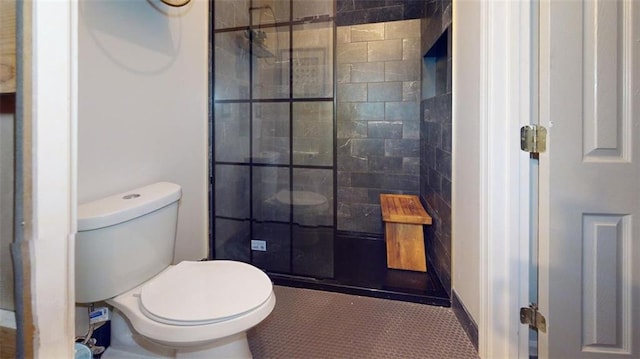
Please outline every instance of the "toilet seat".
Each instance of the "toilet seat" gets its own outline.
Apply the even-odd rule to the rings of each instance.
[[[228,337],[245,331],[253,327],[262,321],[272,312],[276,301],[271,282],[264,272],[264,281],[270,288],[267,300],[261,305],[244,313],[208,324],[198,325],[185,325],[185,323],[170,324],[159,322],[143,312],[141,301],[141,289],[146,283],[134,288],[115,297],[106,300],[106,303],[112,306],[125,317],[135,332],[155,343],[170,347],[192,347],[196,345],[203,345],[217,339]],[[171,266],[155,276],[158,277],[175,266]],[[258,268],[254,268],[256,272],[261,272]],[[195,262],[204,264],[209,262]],[[224,262],[216,260],[211,262]]]
[[[150,319],[161,323],[179,326],[194,326],[211,324],[232,319],[243,315],[264,304],[272,296],[272,284],[267,275],[259,269],[245,263],[233,261],[213,261],[199,262],[183,261],[158,275],[140,287],[139,304],[141,312]]]

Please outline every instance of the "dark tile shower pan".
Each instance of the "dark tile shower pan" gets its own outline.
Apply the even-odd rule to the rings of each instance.
[[[362,237],[346,234],[337,234],[334,244],[334,277],[321,279],[275,273],[268,273],[276,285],[280,285],[301,288],[316,289],[372,297],[427,304],[446,307],[450,307],[451,302],[446,290],[428,263],[426,273],[391,269],[386,268],[386,252],[385,243],[382,238]]]

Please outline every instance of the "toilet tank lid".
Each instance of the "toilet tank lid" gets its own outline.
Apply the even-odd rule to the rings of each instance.
[[[136,218],[159,209],[179,200],[181,196],[181,188],[179,185],[167,182],[160,182],[154,184],[121,193],[79,205],[78,210],[78,231],[82,231],[93,230],[117,224]]]

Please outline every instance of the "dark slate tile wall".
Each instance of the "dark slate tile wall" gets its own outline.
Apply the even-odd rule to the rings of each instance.
[[[422,21],[422,51],[425,55],[425,64],[430,62],[434,65],[423,67],[423,98],[421,103],[422,117],[420,132],[420,195],[426,210],[433,217],[433,225],[425,227],[427,255],[432,266],[447,291],[451,296],[451,188],[452,142],[451,39],[450,33],[451,17],[451,0],[427,0],[426,16]]]
[[[427,254],[444,287],[450,291],[451,285],[451,98],[451,92],[423,100],[424,115],[421,128],[421,152],[422,156],[420,170],[421,198],[428,213],[432,216],[433,224],[425,227]]]
[[[422,22],[422,31],[421,35],[422,45],[422,53],[425,54],[429,51],[445,30],[450,27],[452,20],[452,0],[425,0],[424,16]]]
[[[337,153],[338,183],[338,203],[337,224],[338,230],[382,235],[383,231],[379,197],[380,193],[403,193],[418,194],[420,186],[420,85],[421,63],[420,20],[408,20],[381,23],[338,27],[337,34]]]
[[[418,19],[423,18],[426,13],[426,7],[429,1],[421,0],[337,0],[336,13],[336,24],[339,26],[354,25],[401,20]]]

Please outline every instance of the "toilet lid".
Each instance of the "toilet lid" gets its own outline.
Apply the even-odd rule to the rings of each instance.
[[[257,268],[242,262],[228,261],[209,261],[199,262],[183,261],[160,274],[142,286],[140,294],[140,305],[142,312],[150,318],[162,323],[182,325],[202,325],[230,319],[250,311],[256,308],[268,300],[272,292],[272,283],[266,274]]]

